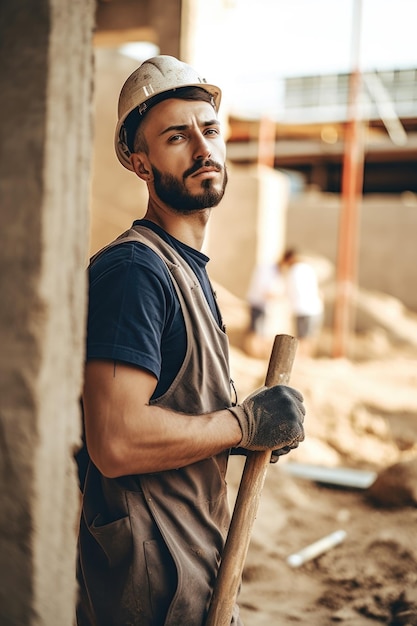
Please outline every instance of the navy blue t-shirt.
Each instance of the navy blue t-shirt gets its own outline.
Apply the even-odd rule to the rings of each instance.
[[[113,247],[101,254],[89,268],[90,285],[87,333],[87,359],[107,359],[126,363],[143,368],[155,375],[158,381],[154,397],[162,395],[169,387],[181,366],[186,352],[186,336],[185,325],[179,301],[168,270],[161,258],[147,246],[139,242],[127,242]],[[196,274],[217,322],[222,326],[222,321],[206,271],[207,256],[172,237],[154,223],[147,220],[138,220],[133,223],[148,227],[159,235],[181,254]]]

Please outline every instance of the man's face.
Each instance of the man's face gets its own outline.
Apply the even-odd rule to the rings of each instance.
[[[220,126],[213,108],[209,103],[202,101],[193,101],[174,99],[169,99],[158,104],[148,112],[144,122],[143,130],[149,150],[147,156],[152,172],[155,192],[159,199],[179,213],[188,213],[216,206],[223,197],[227,181],[227,174],[225,166],[225,143],[220,132]]]

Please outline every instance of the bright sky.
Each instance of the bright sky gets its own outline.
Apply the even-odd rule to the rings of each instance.
[[[226,65],[234,71],[227,71],[227,90],[231,97],[231,104],[237,103],[249,113],[255,103],[259,103],[259,92],[263,94],[262,101],[276,108],[278,94],[277,79],[292,76],[348,72],[355,61],[355,48],[360,68],[364,70],[377,70],[417,68],[417,0],[332,0],[233,0],[229,23],[223,24],[229,39],[232,32],[232,44],[228,46]],[[359,18],[360,30],[352,28],[355,9]],[[354,32],[360,32],[359,46],[354,46]]]
[[[246,71],[259,69],[260,63],[265,59],[265,68],[286,76],[302,74],[338,72],[348,70],[351,62],[351,51],[352,19],[354,7],[362,5],[360,56],[363,69],[389,69],[397,67],[417,67],[417,40],[416,36],[417,0],[364,0],[360,3],[356,0],[255,0],[235,0],[234,17],[237,21],[234,29],[235,33],[231,53],[236,59],[238,68],[244,62]]]

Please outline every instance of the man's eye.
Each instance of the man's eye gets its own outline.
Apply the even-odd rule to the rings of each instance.
[[[169,141],[173,143],[178,141],[182,139],[183,137],[183,135],[179,134],[178,134],[171,136],[169,139]]]
[[[214,128],[210,128],[206,130],[205,134],[208,135],[213,135],[215,136],[220,134],[218,129]]]

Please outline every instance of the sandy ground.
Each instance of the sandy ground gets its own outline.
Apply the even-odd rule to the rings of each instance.
[[[263,626],[295,624],[322,626],[337,624],[356,626],[387,624],[391,626],[417,626],[417,321],[407,316],[409,341],[399,340],[398,334],[377,325],[371,331],[353,339],[355,356],[348,359],[335,359],[325,352],[330,338],[323,333],[321,355],[316,359],[296,357],[290,384],[303,392],[307,409],[305,442],[295,451],[269,467],[243,573],[243,581],[239,602],[245,626]],[[290,463],[304,464],[329,468],[349,468],[375,472],[375,480],[366,488],[340,487],[295,476],[288,472]],[[231,354],[232,373],[241,398],[263,383],[269,359],[254,358],[232,343]],[[340,528],[347,533],[343,542],[297,568],[290,567],[286,557]],[[242,472],[242,458],[235,457],[231,461],[228,478],[232,507]]]

